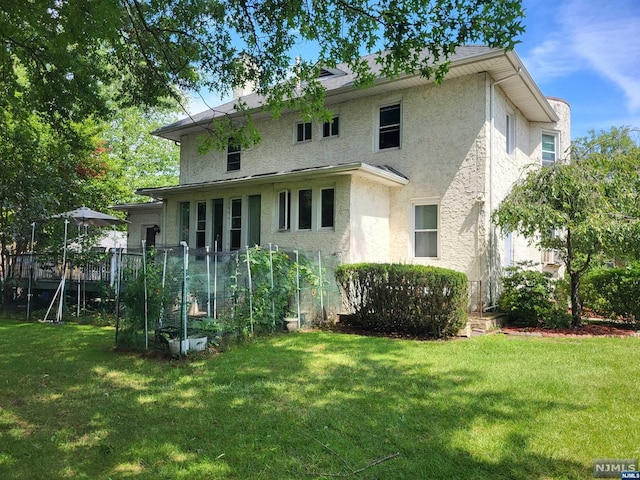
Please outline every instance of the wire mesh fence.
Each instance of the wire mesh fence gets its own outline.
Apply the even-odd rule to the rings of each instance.
[[[227,338],[280,331],[289,323],[299,328],[308,325],[320,325],[332,318],[342,305],[340,293],[334,279],[334,271],[338,261],[332,262],[317,252],[280,249],[276,246],[246,248],[236,252],[216,252],[209,248],[191,249],[186,244],[174,247],[135,251],[118,252],[116,272],[118,299],[116,344],[122,348],[169,349],[174,353],[202,349],[207,342],[220,343]]]

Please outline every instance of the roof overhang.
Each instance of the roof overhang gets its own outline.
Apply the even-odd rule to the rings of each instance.
[[[163,203],[160,201],[154,201],[149,202],[145,202],[125,204],[117,204],[110,207],[112,210],[130,212],[142,211],[146,212],[150,210],[157,210],[163,208]]]
[[[305,168],[278,172],[273,172],[229,179],[165,187],[147,188],[139,189],[135,192],[140,195],[146,195],[158,199],[163,199],[171,196],[208,191],[215,189],[224,189],[236,187],[246,187],[281,182],[296,181],[321,177],[341,175],[349,175],[367,180],[390,187],[400,187],[409,183],[409,179],[390,167],[372,165],[361,162]]]
[[[514,50],[479,48],[471,48],[471,53],[455,56],[451,61],[445,80],[480,73],[486,73],[496,82],[500,82],[500,86],[507,96],[529,121],[546,123],[558,121],[558,117]],[[379,78],[371,87],[363,89],[354,87],[353,75],[345,75],[327,79],[321,79],[327,89],[325,100],[327,106],[364,97],[382,94],[426,84],[433,83],[433,79],[427,79],[418,74],[401,76],[395,79]],[[237,112],[233,101],[194,115],[158,129],[151,134],[174,141],[180,141],[182,136],[194,133],[204,133],[214,119],[223,117],[242,118],[246,112]],[[257,119],[269,116],[262,109],[262,98],[255,93],[241,99],[248,105],[248,111]]]

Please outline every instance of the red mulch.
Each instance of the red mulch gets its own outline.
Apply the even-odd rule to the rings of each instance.
[[[620,337],[633,336],[637,333],[634,329],[617,327],[608,325],[590,324],[584,324],[583,326],[572,328],[563,328],[549,329],[538,327],[505,327],[501,328],[502,332],[507,334],[522,335],[532,335],[554,337],[570,337],[574,336],[581,337],[593,337],[597,336],[614,337]]]

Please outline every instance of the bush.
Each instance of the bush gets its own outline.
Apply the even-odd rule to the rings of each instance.
[[[502,292],[498,302],[499,310],[507,314],[507,323],[512,325],[525,326],[540,326],[553,328],[569,326],[570,318],[565,309],[560,309],[552,299],[554,295],[554,284],[550,274],[533,269],[531,263],[523,263],[516,266],[506,268],[506,274],[502,279]]]
[[[636,262],[624,268],[602,268],[594,270],[585,276],[582,283],[582,291],[583,301],[585,305],[599,314],[615,319],[620,317],[631,322],[638,322],[640,318],[640,298],[637,294],[640,290],[640,263]]]
[[[467,289],[467,277],[463,273],[441,268],[414,265],[361,263],[363,264],[344,264],[338,267],[335,273],[336,279],[343,291],[349,308],[354,313],[353,320],[356,325],[371,330],[385,332],[398,332],[425,335],[438,338],[454,335],[463,327],[466,321]]]

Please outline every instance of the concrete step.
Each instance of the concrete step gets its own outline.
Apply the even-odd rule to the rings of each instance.
[[[470,337],[484,334],[494,330],[499,329],[502,325],[503,314],[489,313],[481,316],[476,314],[470,314],[466,326],[458,332],[458,336],[465,337]]]

